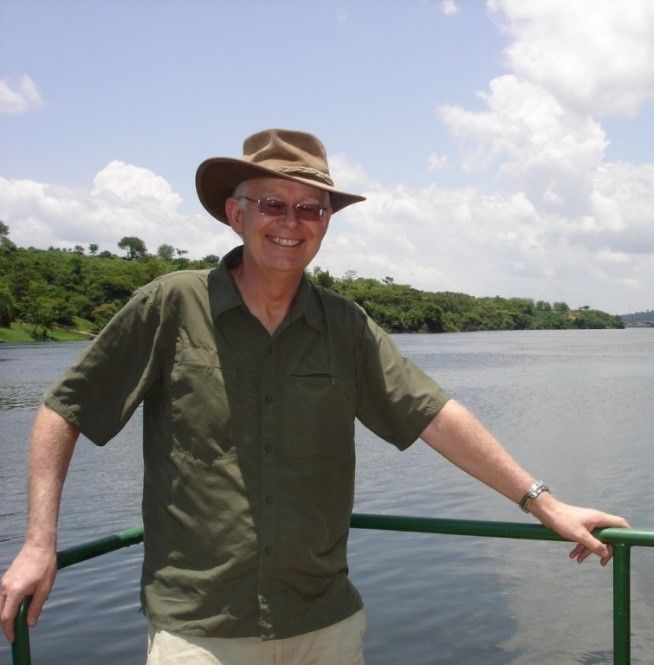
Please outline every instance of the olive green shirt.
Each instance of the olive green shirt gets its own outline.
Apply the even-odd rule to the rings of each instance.
[[[203,636],[283,638],[321,628],[350,616],[361,607],[360,597],[348,578],[346,547],[353,500],[355,456],[354,418],[402,450],[411,444],[448,399],[447,395],[417,367],[402,357],[388,336],[352,302],[303,279],[289,314],[272,336],[247,309],[227,269],[240,261],[242,248],[235,249],[214,270],[178,272],[161,277],[138,291],[87,349],[79,361],[47,395],[45,402],[96,444],[103,445],[122,428],[139,404],[143,403],[144,472],[143,515],[145,529],[141,600],[152,623],[167,630]]]

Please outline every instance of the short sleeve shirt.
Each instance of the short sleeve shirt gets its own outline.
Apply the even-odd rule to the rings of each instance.
[[[247,309],[228,270],[240,261],[242,248],[235,249],[212,271],[181,271],[161,277],[138,291],[45,398],[45,402],[99,446],[111,439],[143,403],[144,482],[143,497],[144,543],[142,598],[146,612],[155,625],[168,630],[201,636],[283,638],[321,628],[350,616],[361,607],[360,597],[348,578],[346,547],[354,494],[354,419],[400,449],[409,447],[449,398],[436,383],[398,352],[391,339],[354,303],[303,279],[289,314],[272,336]]]

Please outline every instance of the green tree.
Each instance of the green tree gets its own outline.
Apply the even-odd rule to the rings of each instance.
[[[0,327],[8,328],[14,319],[15,311],[15,305],[8,285],[4,280],[0,280]]]
[[[147,250],[143,240],[134,236],[125,236],[117,244],[119,248],[126,251],[126,256],[127,260],[142,259],[147,256]]]
[[[16,246],[8,237],[9,233],[9,229],[7,225],[4,221],[0,221],[0,253],[4,253],[16,250]]]
[[[333,288],[335,280],[330,274],[329,271],[323,271],[319,266],[315,266],[313,270],[312,279],[316,284],[325,288]]]
[[[96,325],[96,330],[102,329],[116,313],[120,308],[119,304],[115,301],[110,303],[102,303],[92,311],[92,317]]]
[[[165,261],[172,261],[173,259],[175,249],[172,245],[168,244],[161,244],[157,250],[157,256],[161,259]]]

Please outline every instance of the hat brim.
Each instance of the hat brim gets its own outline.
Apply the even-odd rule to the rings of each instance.
[[[364,201],[365,197],[340,191],[328,185],[306,178],[284,174],[237,159],[217,157],[205,160],[198,168],[196,175],[196,189],[200,201],[207,211],[214,217],[225,224],[229,224],[225,210],[225,202],[232,195],[234,190],[240,183],[254,178],[271,177],[301,183],[330,194],[330,203],[332,211],[336,212],[349,205]]]

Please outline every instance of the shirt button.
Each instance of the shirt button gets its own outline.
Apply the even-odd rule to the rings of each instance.
[[[264,398],[264,400],[266,403],[270,403],[272,401],[272,397],[270,394],[266,394]]]
[[[265,503],[268,504],[272,504],[273,502],[273,497],[271,496],[266,496],[265,499]]]
[[[268,555],[271,554],[272,550],[272,546],[268,545],[264,547],[264,553]]]
[[[266,453],[270,453],[272,450],[272,445],[268,444],[267,443],[264,447],[264,449]]]

